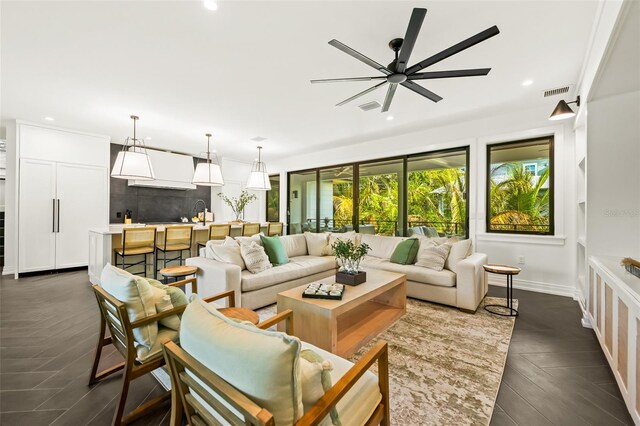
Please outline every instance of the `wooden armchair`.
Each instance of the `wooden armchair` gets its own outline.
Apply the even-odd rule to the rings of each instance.
[[[141,362],[137,359],[133,330],[148,324],[153,323],[170,316],[183,313],[187,305],[181,306],[132,322],[130,320],[125,304],[114,297],[98,285],[92,285],[100,309],[101,315],[100,329],[94,361],[89,381],[90,386],[116,372],[123,370],[122,387],[112,422],[113,425],[122,425],[127,424],[139,418],[159,406],[171,396],[170,391],[143,404],[124,417],[124,410],[128,392],[131,381],[164,365],[165,361],[161,351],[156,355],[150,357]],[[103,347],[112,344],[124,358],[123,362],[99,372],[98,369]],[[235,300],[233,290],[203,299],[208,302],[225,298],[229,298],[229,306],[233,306]],[[197,292],[197,285],[195,277],[167,284],[174,287],[190,284],[193,293]],[[109,330],[110,337],[105,337],[107,325]]]
[[[215,410],[216,414],[234,425],[271,426],[276,424],[271,413],[252,401],[237,389],[217,375],[173,342],[163,344],[164,354],[171,378],[172,388],[171,426],[182,425],[185,416],[187,425],[216,425],[221,424],[208,409],[198,401],[194,394]],[[380,341],[368,352],[329,389],[320,400],[295,423],[296,426],[318,425],[374,363],[378,361],[378,386],[382,398],[365,424],[389,426],[388,348],[386,342]],[[293,311],[287,310],[257,325],[260,329],[267,329],[285,320],[287,334],[293,334]],[[196,377],[242,415],[238,416],[216,398],[192,376]],[[185,373],[187,368],[190,374]]]

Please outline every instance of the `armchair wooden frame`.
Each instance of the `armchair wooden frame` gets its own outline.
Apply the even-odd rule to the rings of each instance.
[[[185,416],[187,425],[217,425],[221,423],[194,397],[194,392],[228,422],[233,425],[274,426],[275,422],[272,414],[252,401],[242,393],[210,370],[173,342],[163,344],[164,354],[171,378],[172,388],[172,401],[171,426],[180,426]],[[375,410],[365,424],[369,426],[378,425],[389,426],[388,346],[386,342],[381,341],[376,344],[306,413],[294,424],[298,426],[311,426],[318,425],[372,365],[378,362],[378,383],[382,398]],[[257,325],[264,330],[286,320],[285,329],[288,334],[293,334],[293,311],[287,310]],[[228,404],[240,413],[242,417],[237,416],[202,386],[200,382],[204,383]],[[194,380],[195,375],[200,381]]]
[[[164,365],[165,360],[161,353],[143,362],[137,361],[136,357],[135,342],[133,334],[134,329],[173,315],[180,314],[186,309],[186,305],[178,307],[132,322],[130,320],[124,303],[118,300],[98,285],[92,285],[101,313],[100,330],[92,369],[89,381],[90,386],[120,370],[124,370],[122,381],[122,387],[112,422],[116,426],[128,424],[157,408],[170,398],[172,392],[168,392],[141,405],[125,416],[124,411],[130,383],[134,380]],[[98,373],[98,369],[103,347],[112,344],[123,357],[123,361]],[[203,299],[208,302],[225,298],[229,298],[229,306],[234,306],[235,299],[233,290]],[[197,292],[196,277],[167,284],[175,287],[190,284],[193,293]],[[110,337],[105,337],[107,326],[110,332]]]

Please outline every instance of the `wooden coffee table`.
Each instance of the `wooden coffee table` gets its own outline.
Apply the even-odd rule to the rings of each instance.
[[[277,294],[277,307],[278,313],[290,308],[293,312],[294,335],[304,341],[343,357],[348,357],[394,323],[406,313],[406,278],[404,274],[375,270],[367,270],[367,281],[357,286],[346,286],[342,301],[303,298],[302,294],[307,284]],[[318,281],[325,283],[335,283],[335,275]]]

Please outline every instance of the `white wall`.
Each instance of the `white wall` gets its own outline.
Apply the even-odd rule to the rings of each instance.
[[[395,137],[378,139],[359,144],[326,149],[303,155],[287,158],[272,166],[273,170],[282,172],[282,183],[286,182],[286,172],[321,166],[325,166],[412,153],[426,152],[470,145],[470,169],[469,230],[477,251],[488,253],[490,262],[516,265],[518,256],[524,256],[525,262],[522,273],[514,281],[514,286],[561,295],[574,296],[576,287],[575,272],[575,250],[576,238],[573,220],[575,216],[576,195],[573,169],[575,162],[574,135],[569,122],[553,125],[548,119],[549,111],[546,107],[532,110],[527,110],[399,135]],[[485,166],[486,144],[555,134],[555,236],[512,236],[485,233]],[[286,192],[285,188],[281,210],[282,219],[286,218]],[[499,278],[496,284],[505,284]]]
[[[247,179],[253,164],[228,158],[221,158],[221,167],[225,183],[223,187],[216,187],[212,188],[211,203],[211,209],[215,216],[215,221],[228,221],[236,219],[231,209],[225,204],[217,194],[221,192],[230,197],[237,197],[246,186]],[[266,200],[264,191],[254,191],[248,190],[248,192],[257,196],[257,199],[251,203],[245,208],[244,215],[244,220],[249,221],[264,221],[266,214]]]
[[[16,213],[16,128],[14,120],[3,120],[0,124],[4,139],[6,139],[6,155],[7,161],[6,165],[5,198],[5,265],[2,271],[3,275],[14,274],[15,270],[16,248],[16,237],[15,233]]]

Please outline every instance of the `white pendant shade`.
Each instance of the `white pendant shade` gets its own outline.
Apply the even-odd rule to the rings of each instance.
[[[271,190],[271,187],[269,177],[266,172],[258,171],[252,171],[249,176],[246,186],[247,189],[256,190]]]
[[[192,181],[193,184],[203,186],[223,186],[224,182],[220,166],[214,163],[199,163],[196,167]]]
[[[113,178],[140,180],[153,180],[155,179],[151,161],[145,150],[136,147],[134,150],[124,150],[119,152],[112,170],[111,175]]]

